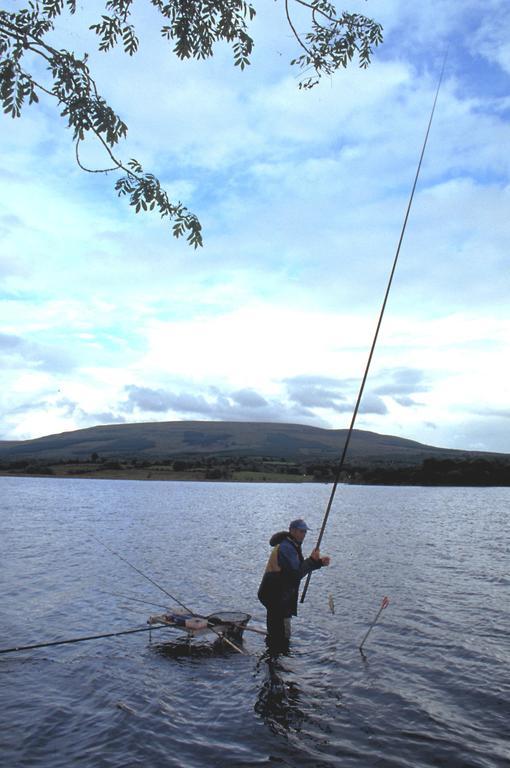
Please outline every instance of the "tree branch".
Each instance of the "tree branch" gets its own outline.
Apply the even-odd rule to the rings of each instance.
[[[337,24],[342,22],[342,20],[331,16],[326,13],[321,9],[309,3],[304,0],[292,0],[295,2],[306,7],[311,10],[313,14],[318,13],[327,19]]]
[[[295,37],[299,44],[310,57],[312,54],[302,41],[294,26],[290,16],[289,5],[288,0],[285,0],[285,10],[288,23]]]
[[[106,174],[113,171],[120,170],[118,169],[126,170],[121,163],[117,162],[116,166],[111,168],[101,169],[92,169],[88,168],[82,164],[79,154],[79,145],[82,140],[78,138],[75,144],[75,154],[77,163],[80,168],[84,171],[90,173],[102,173]],[[100,141],[104,143],[101,137],[96,135]],[[110,147],[106,146],[106,148],[108,152]]]

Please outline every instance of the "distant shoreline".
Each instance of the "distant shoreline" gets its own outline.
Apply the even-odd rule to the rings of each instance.
[[[193,476],[182,473],[162,473],[129,471],[121,472],[73,473],[46,473],[38,472],[32,473],[5,471],[0,471],[0,477],[36,478],[65,479],[80,479],[134,480],[146,482],[158,481],[171,482],[185,481],[202,483],[204,482],[225,483],[281,483],[300,484],[304,483],[327,484],[332,481],[322,481],[310,477],[305,478],[286,476],[282,478],[277,478],[271,475],[254,478],[207,478],[203,476]]]
[[[318,478],[312,475],[290,474],[258,471],[250,472],[246,471],[236,472],[227,477],[212,477],[202,470],[192,471],[173,471],[169,468],[152,469],[148,468],[104,469],[98,467],[93,469],[71,468],[60,465],[39,468],[34,471],[22,471],[0,469],[0,477],[61,479],[102,480],[125,480],[145,482],[197,482],[263,484],[271,483],[288,484],[309,484],[330,485],[334,482],[334,478]],[[392,481],[388,478],[363,476],[358,473],[354,477],[345,476],[341,478],[340,484],[345,485],[399,487],[510,487],[510,476],[503,479],[507,482],[477,482],[475,478],[445,475],[434,482],[429,478],[409,477],[407,472],[392,472]]]

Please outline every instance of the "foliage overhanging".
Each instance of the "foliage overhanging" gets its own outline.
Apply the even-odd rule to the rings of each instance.
[[[77,10],[76,0],[32,0],[26,8],[13,12],[0,9],[0,100],[5,114],[19,118],[25,105],[38,104],[41,93],[55,98],[72,132],[77,162],[84,171],[107,173],[114,171],[125,173],[114,183],[118,194],[127,197],[136,212],[156,209],[162,218],[169,217],[175,237],[186,236],[187,241],[195,248],[203,244],[199,219],[181,203],[172,203],[155,176],[146,172],[135,158],[124,164],[114,153],[115,146],[127,133],[127,126],[99,93],[87,63],[87,53],[80,58],[68,50],[59,50],[48,43],[48,35],[58,33],[58,18],[66,11],[74,15]],[[382,28],[378,23],[360,14],[338,13],[333,3],[322,0],[277,0],[284,8],[285,17],[301,53],[290,62],[302,71],[299,88],[310,89],[323,77],[349,65],[357,53],[361,67],[367,67],[375,47],[382,42]],[[172,44],[175,55],[181,59],[206,59],[212,56],[215,42],[225,41],[232,47],[235,66],[242,69],[249,65],[254,43],[248,31],[248,24],[257,13],[251,3],[238,0],[146,0],[160,12],[163,22],[160,34]],[[130,57],[138,51],[139,41],[131,15],[134,0],[105,0],[105,13],[90,28],[97,36],[100,50],[106,52],[119,45]],[[110,166],[103,169],[87,169],[80,160],[80,144],[88,134],[95,136],[109,157]],[[39,83],[30,67],[35,55],[46,62],[47,79]],[[308,32],[298,33],[293,15],[296,11],[307,17]]]

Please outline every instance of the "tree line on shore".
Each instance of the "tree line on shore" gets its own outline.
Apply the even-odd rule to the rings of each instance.
[[[181,479],[231,481],[251,480],[256,481],[318,482],[329,483],[335,480],[339,463],[332,460],[294,460],[270,457],[223,457],[213,456],[151,459],[132,457],[127,458],[105,457],[92,453],[89,457],[80,459],[72,458],[53,461],[31,458],[0,461],[0,474],[34,476],[103,476],[111,474],[117,477],[131,473],[145,472],[147,478],[157,479],[158,475],[168,479]],[[510,486],[510,459],[488,457],[436,458],[430,457],[415,465],[404,465],[394,462],[347,462],[340,476],[340,482],[352,484],[456,486]]]

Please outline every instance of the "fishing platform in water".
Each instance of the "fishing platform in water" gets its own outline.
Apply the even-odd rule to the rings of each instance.
[[[155,615],[149,617],[148,624],[159,628],[165,626],[186,632],[190,641],[195,637],[210,634],[214,634],[218,638],[227,642],[238,642],[242,641],[243,634],[252,616],[248,613],[232,611],[221,611],[205,616],[199,616],[183,611],[174,611]]]

